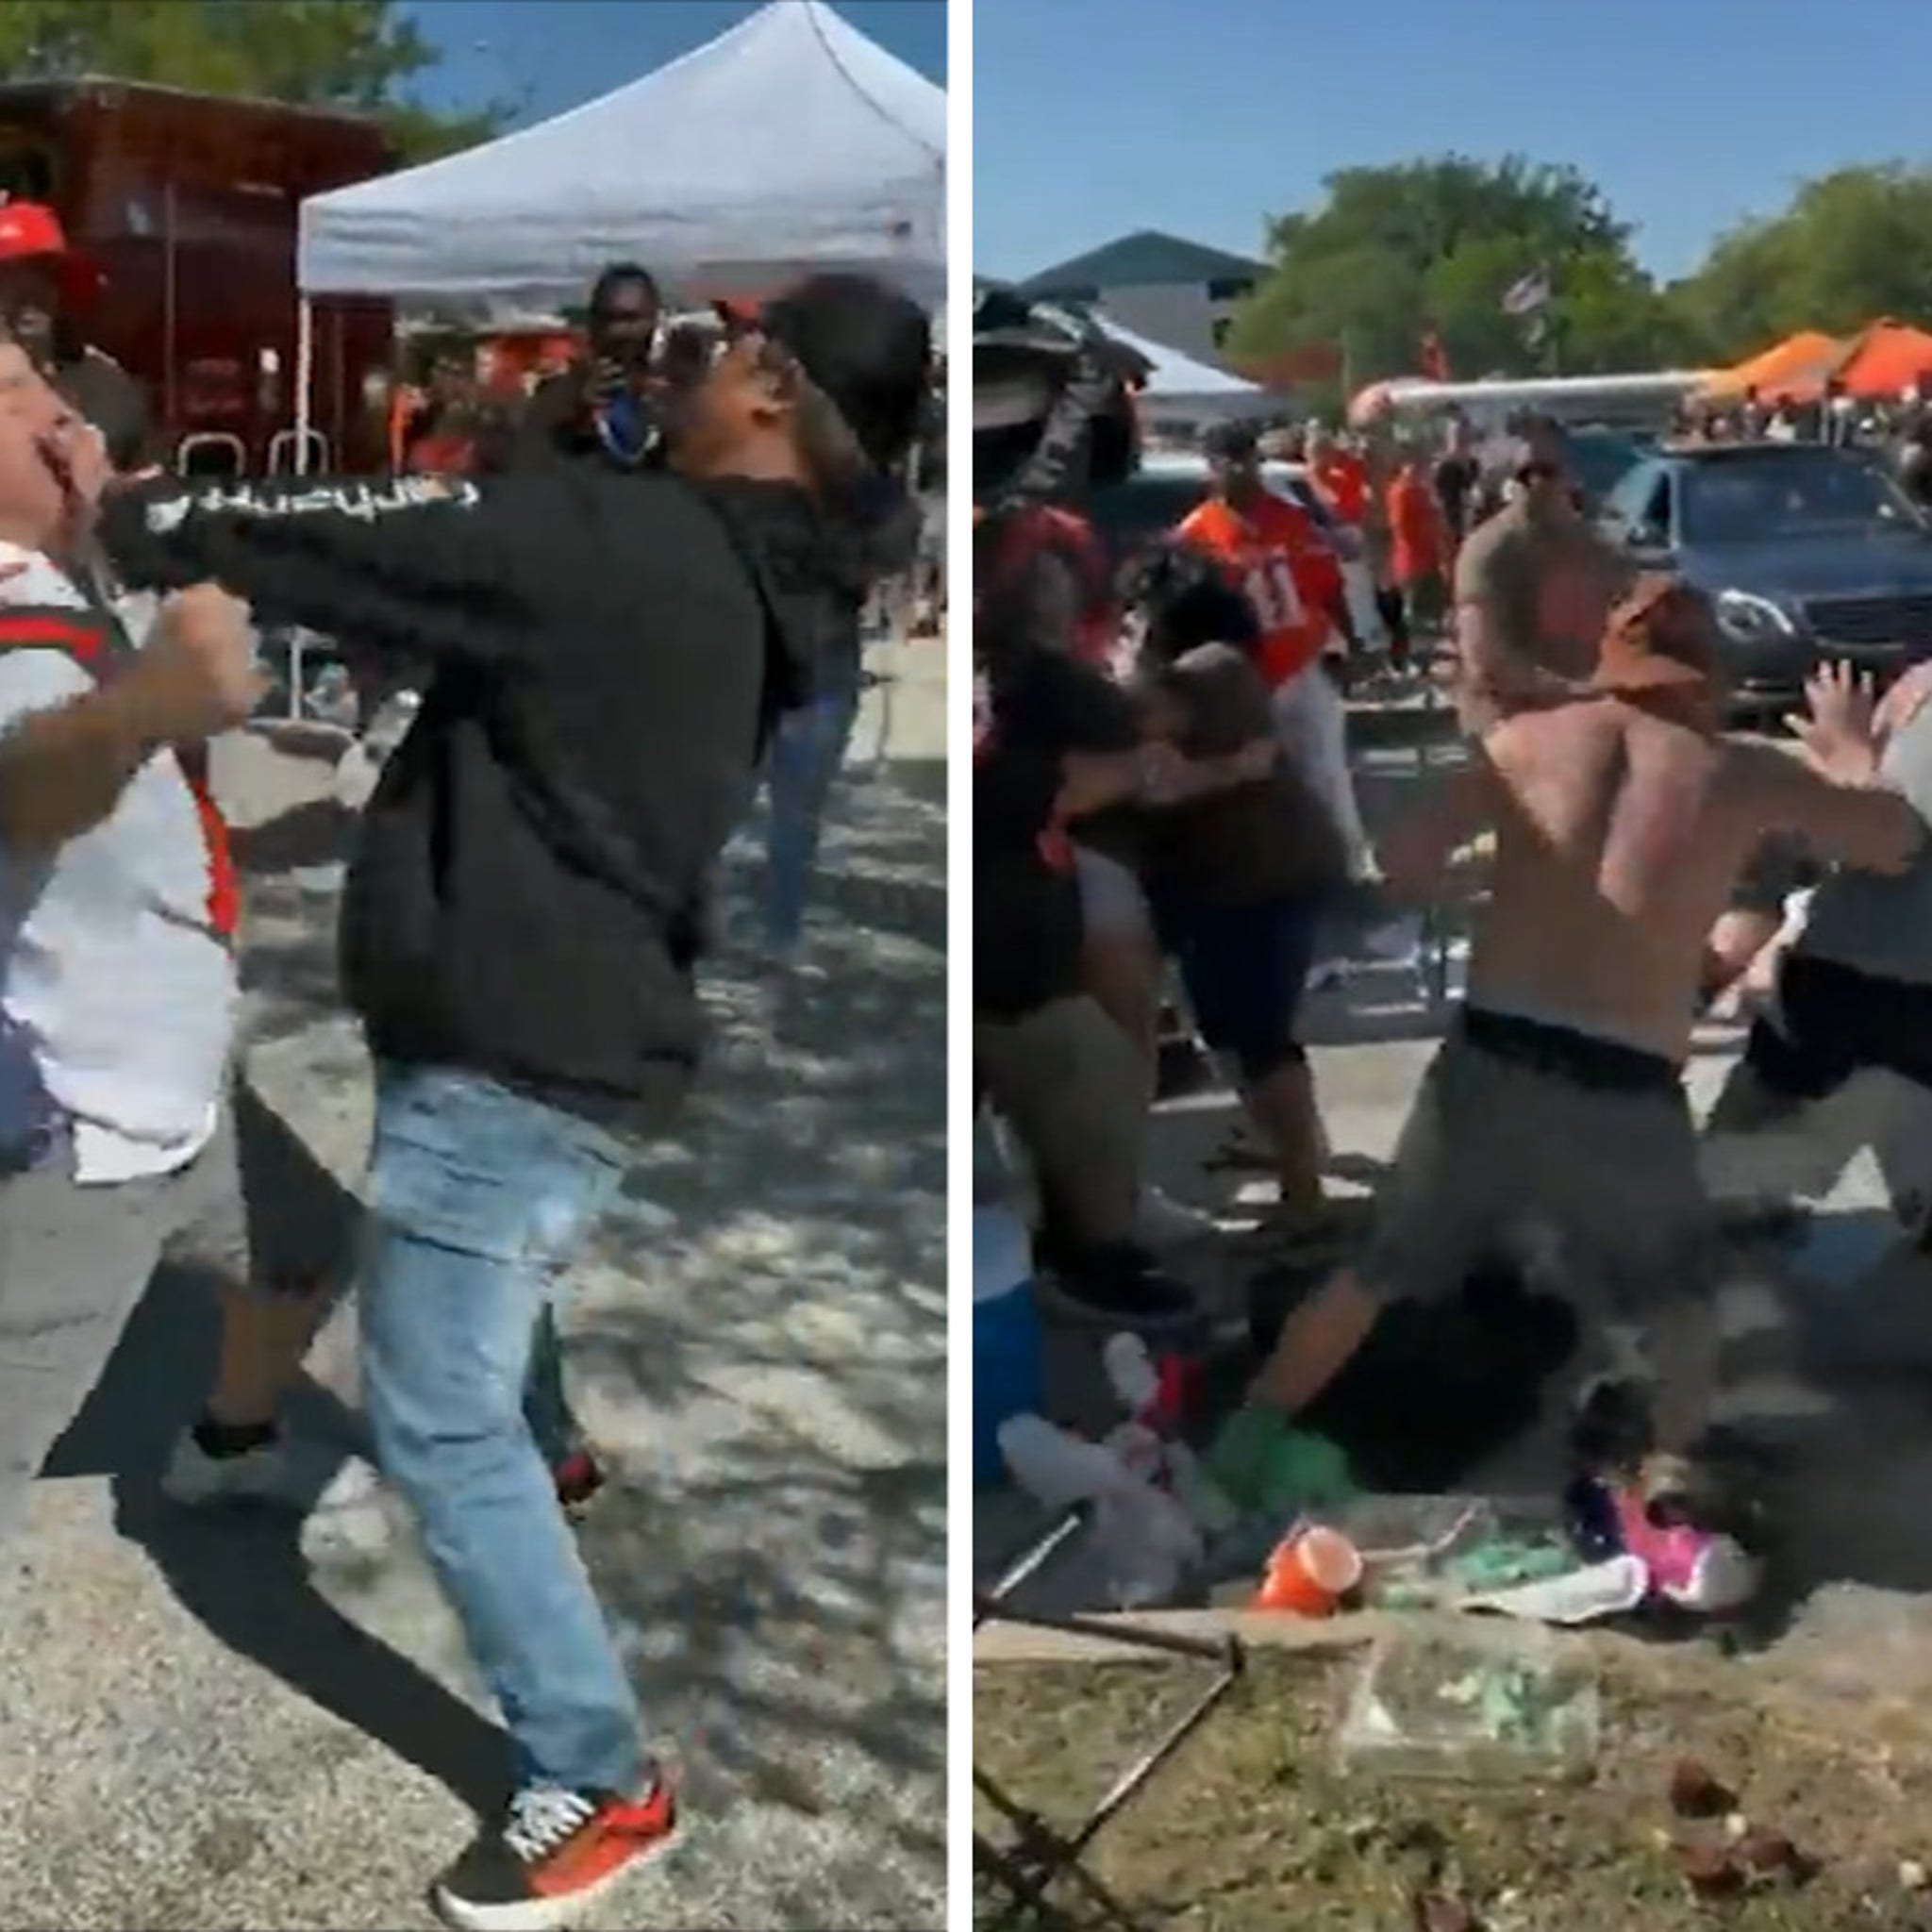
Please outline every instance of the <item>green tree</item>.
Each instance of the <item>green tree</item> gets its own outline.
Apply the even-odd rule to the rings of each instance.
[[[58,78],[92,74],[219,93],[245,94],[372,114],[386,123],[405,159],[422,159],[487,138],[504,125],[511,110],[508,103],[491,102],[467,114],[438,114],[420,102],[411,88],[440,58],[439,49],[389,0],[0,0],[0,71],[17,78]]]
[[[1632,258],[1628,233],[1598,189],[1577,171],[1513,157],[1494,163],[1454,155],[1381,167],[1346,169],[1327,177],[1322,206],[1271,223],[1273,271],[1236,317],[1227,350],[1238,361],[1258,364],[1323,341],[1341,349],[1347,384],[1416,372],[1424,335],[1434,332],[1457,375],[1535,373],[1556,364],[1576,373],[1627,369],[1668,358],[1690,331]],[[1533,324],[1503,312],[1502,298],[1512,284],[1530,275],[1547,275],[1553,292],[1550,308]]]
[[[1744,225],[1719,238],[1697,271],[1669,291],[1669,304],[1716,360],[1733,361],[1803,327],[1846,335],[1881,315],[1932,325],[1932,168],[1896,163],[1845,168],[1804,184],[1782,214]]]

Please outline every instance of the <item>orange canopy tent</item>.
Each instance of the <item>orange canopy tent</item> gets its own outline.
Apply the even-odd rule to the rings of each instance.
[[[1708,401],[1736,400],[1754,388],[1767,400],[1782,394],[1795,395],[1808,383],[1814,394],[1846,351],[1847,343],[1818,331],[1808,330],[1799,332],[1709,379],[1701,394]]]
[[[1825,373],[1839,380],[1847,394],[1861,399],[1896,398],[1907,386],[1932,387],[1932,333],[1888,318],[1874,323],[1850,343],[1847,354],[1837,367]]]

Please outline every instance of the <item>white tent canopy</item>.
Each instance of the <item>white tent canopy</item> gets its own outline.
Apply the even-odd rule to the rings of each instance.
[[[1108,336],[1143,358],[1152,367],[1141,392],[1143,404],[1175,413],[1201,416],[1242,413],[1263,407],[1270,391],[1233,374],[1138,335],[1102,313],[1095,313],[1093,321]]]
[[[890,277],[935,308],[944,296],[945,92],[853,28],[821,0],[774,0],[725,34],[639,80],[544,122],[450,158],[309,198],[300,208],[298,282],[304,295],[383,295],[441,308],[526,310],[581,297],[599,268],[615,259],[638,259],[675,286],[710,295],[755,295],[812,268],[859,269]]]

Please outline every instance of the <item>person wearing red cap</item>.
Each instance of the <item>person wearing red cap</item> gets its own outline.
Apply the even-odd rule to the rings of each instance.
[[[54,210],[37,203],[0,202],[0,313],[6,316],[10,335],[45,369],[58,392],[102,434],[116,469],[135,471],[146,462],[152,420],[144,390],[114,358],[87,341],[80,318],[102,286],[99,271],[88,258],[72,248]]]

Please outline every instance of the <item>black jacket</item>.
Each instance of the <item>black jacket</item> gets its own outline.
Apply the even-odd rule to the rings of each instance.
[[[385,766],[350,876],[341,928],[343,985],[378,1058],[475,1069],[594,1118],[657,1119],[689,1084],[702,1028],[691,979],[705,884],[742,807],[765,727],[777,711],[808,697],[819,644],[853,592],[808,498],[781,485],[691,485],[670,475],[605,476],[584,469],[479,481],[290,479],[223,486],[144,485],[111,497],[102,509],[102,542],[121,576],[134,588],[172,588],[212,577],[251,602],[261,624],[298,624],[433,666],[419,720]]]

